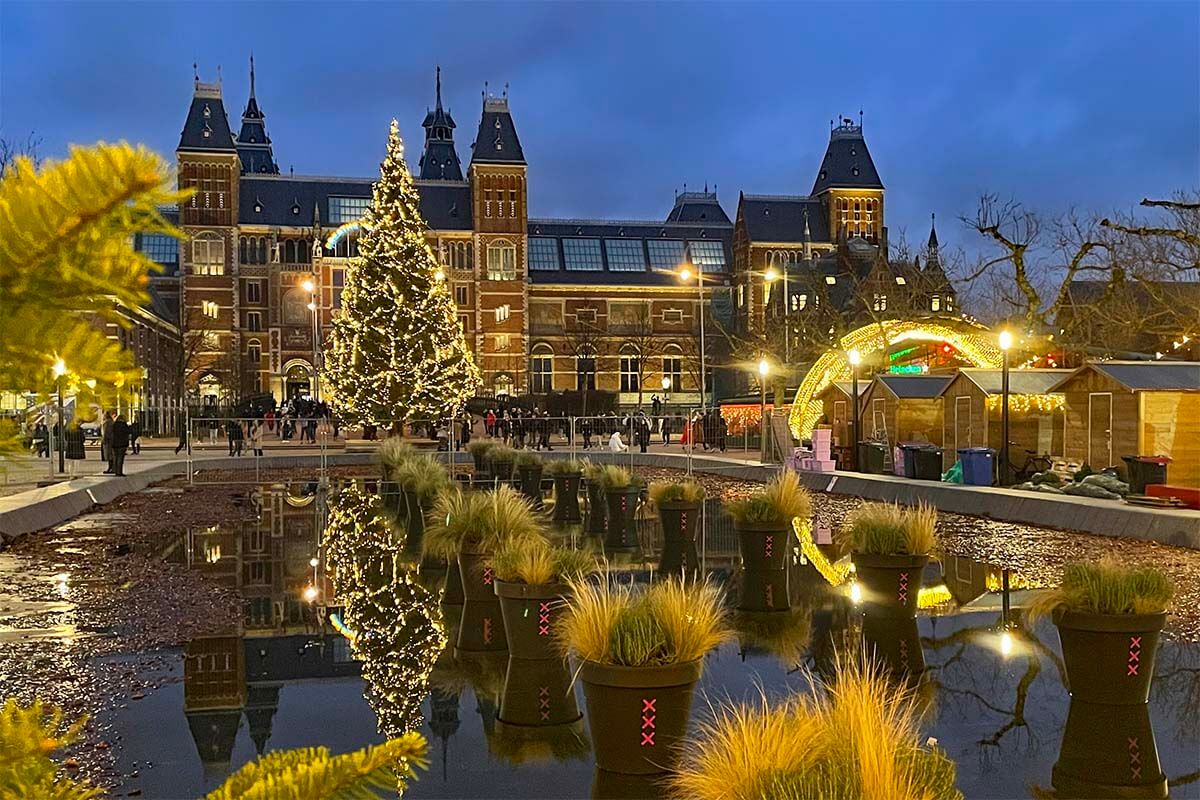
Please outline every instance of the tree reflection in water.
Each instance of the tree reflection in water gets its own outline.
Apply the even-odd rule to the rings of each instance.
[[[333,568],[336,593],[344,601],[346,622],[352,633],[351,650],[362,663],[362,674],[367,684],[365,697],[376,714],[379,733],[389,737],[419,729],[422,723],[421,705],[428,692],[428,681],[435,662],[447,642],[437,597],[418,581],[417,563],[403,554],[403,534],[397,531],[377,496],[366,493],[356,485],[347,485],[331,498],[326,535],[327,557]]]

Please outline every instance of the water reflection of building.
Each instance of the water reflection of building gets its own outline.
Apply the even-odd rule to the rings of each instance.
[[[188,566],[242,597],[244,610],[239,620],[206,636],[194,638],[185,648],[184,711],[205,770],[205,786],[214,785],[230,772],[233,747],[244,718],[257,753],[266,751],[281,689],[286,682],[358,675],[361,666],[352,659],[348,641],[327,627],[327,614],[336,609],[332,583],[324,573],[318,548],[324,520],[324,502],[308,489],[282,486],[253,490],[246,500],[257,512],[257,519],[243,523],[189,531],[177,551]],[[311,587],[317,592],[310,602],[306,593]]]

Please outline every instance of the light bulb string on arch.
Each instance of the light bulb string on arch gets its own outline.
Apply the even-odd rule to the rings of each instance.
[[[837,381],[849,381],[853,375],[846,354],[853,350],[866,357],[905,341],[924,341],[943,342],[952,345],[963,359],[977,367],[995,369],[1001,366],[1002,355],[993,334],[985,328],[966,322],[944,322],[888,320],[869,324],[848,333],[840,339],[840,348],[827,351],[819,357],[806,374],[796,394],[789,417],[789,425],[795,437],[801,439],[810,434],[822,416],[822,405],[816,398],[826,387]]]

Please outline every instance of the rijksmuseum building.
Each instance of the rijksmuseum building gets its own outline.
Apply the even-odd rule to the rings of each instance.
[[[790,331],[823,297],[856,315],[856,296],[829,290],[875,274],[884,288],[871,297],[876,312],[916,282],[904,278],[922,274],[935,294],[919,299],[935,312],[953,310],[953,297],[938,263],[934,236],[925,263],[890,264],[886,256],[885,191],[859,124],[848,118],[833,126],[810,193],[784,196],[741,194],[732,220],[713,191],[678,193],[657,221],[530,218],[527,177],[538,156],[523,149],[518,132],[519,112],[506,97],[484,96],[475,132],[461,160],[455,120],[442,104],[440,70],[414,175],[430,244],[443,261],[465,336],[483,373],[482,395],[539,395],[586,388],[614,392],[623,406],[666,394],[673,405],[699,401],[700,308],[704,308],[709,386],[725,396],[747,386],[741,370],[716,368],[728,362],[731,339],[772,327],[781,312]],[[320,340],[339,308],[349,260],[357,253],[357,231],[338,229],[361,218],[369,204],[373,178],[323,177],[281,173],[255,91],[252,62],[249,95],[236,134],[227,115],[220,84],[196,82],[176,153],[180,186],[196,190],[177,215],[184,242],[143,235],[137,245],[168,267],[154,288],[177,306],[193,362],[187,375],[193,397],[212,402],[270,392],[278,400],[312,391]],[[685,261],[703,274],[702,289],[679,274]],[[769,268],[787,280],[766,286]]]

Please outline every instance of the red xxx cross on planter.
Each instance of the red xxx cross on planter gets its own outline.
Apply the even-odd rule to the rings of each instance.
[[[643,698],[641,738],[641,746],[653,746],[655,735],[656,707],[657,698]]]
[[[550,629],[550,603],[547,601],[539,601],[539,609],[538,632],[538,636],[545,636],[549,635]]]
[[[1140,662],[1141,636],[1131,636],[1130,641],[1127,677],[1137,676]]]

